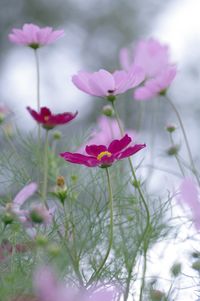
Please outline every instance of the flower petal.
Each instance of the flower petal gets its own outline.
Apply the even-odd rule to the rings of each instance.
[[[13,204],[19,206],[19,207],[23,205],[24,202],[36,192],[38,186],[37,185],[35,182],[33,182],[27,185],[23,187],[25,188],[22,188],[15,197],[13,201]]]
[[[83,154],[76,153],[64,152],[66,153],[61,153],[60,156],[64,158],[66,161],[77,164],[81,164],[90,167],[94,167],[99,165],[99,161],[95,158],[91,156],[81,155]]]
[[[104,145],[89,145],[89,146],[87,145],[85,149],[86,153],[89,155],[96,157],[102,152],[106,151],[107,149],[108,148]]]
[[[136,153],[145,147],[146,147],[146,144],[137,144],[131,147],[129,147],[125,150],[117,155],[117,159],[120,160],[124,158],[129,157]]]
[[[126,134],[122,139],[118,140],[113,140],[111,143],[108,148],[108,151],[112,153],[113,154],[115,154],[119,152],[127,146],[129,145],[132,140],[131,137],[130,137]]]

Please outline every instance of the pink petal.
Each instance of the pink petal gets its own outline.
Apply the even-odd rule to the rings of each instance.
[[[119,152],[130,144],[131,140],[132,141],[130,137],[126,134],[122,139],[118,140],[116,140],[112,141],[108,148],[108,151],[112,153],[113,154],[115,154]]]
[[[90,155],[96,157],[102,152],[106,151],[107,149],[108,148],[104,145],[87,145],[85,149],[88,155]]]
[[[23,203],[37,191],[37,187],[38,187],[36,183],[33,182],[27,185],[19,192],[18,193],[15,197],[13,201],[13,204],[19,206],[19,207],[23,205]]]
[[[124,158],[129,157],[136,153],[145,147],[146,147],[146,144],[137,144],[131,147],[129,147],[125,150],[119,154],[117,155],[117,159],[120,160]]]
[[[107,71],[103,69],[102,69],[97,72],[94,72],[91,76],[89,80],[89,85],[93,95],[100,96],[107,96],[109,93],[109,91],[114,91],[115,89],[115,82],[113,77],[112,74]]]

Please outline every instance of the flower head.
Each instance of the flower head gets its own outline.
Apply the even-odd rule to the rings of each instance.
[[[72,76],[72,80],[76,87],[88,94],[94,96],[103,97],[107,97],[112,100],[115,95],[121,94],[134,87],[138,86],[144,79],[144,74],[140,67],[135,67],[128,72],[123,70],[115,71],[113,74],[103,69],[96,72],[92,73],[81,71],[76,75]]]
[[[19,29],[13,28],[11,33],[8,36],[10,41],[16,44],[28,46],[34,49],[36,49],[42,46],[55,42],[56,40],[64,35],[64,31],[62,30],[58,30],[54,31],[51,27],[47,27],[41,28],[38,26],[34,24],[24,24],[22,29]]]
[[[38,123],[42,124],[45,129],[49,130],[53,128],[58,125],[62,125],[67,123],[74,119],[78,113],[79,112],[71,113],[67,112],[60,114],[52,114],[50,110],[46,107],[42,107],[39,113],[29,107],[27,107],[27,109],[31,115]]]
[[[68,152],[62,153],[59,155],[64,158],[66,161],[77,164],[81,164],[90,167],[97,167],[95,166],[103,167],[107,167],[111,166],[114,162],[131,156],[146,146],[145,144],[137,144],[128,147],[132,140],[127,134],[124,137],[119,140],[114,140],[110,143],[108,147],[105,145],[87,145],[85,149],[87,155],[85,155],[78,153],[72,153]]]
[[[139,41],[134,50],[131,57],[127,49],[122,49],[120,55],[120,60],[121,64],[125,70],[130,70],[136,66],[140,67],[143,71],[145,75],[145,80],[142,86],[135,89],[134,96],[135,100],[148,100],[160,94],[164,93],[171,83],[175,77],[176,73],[176,66],[171,63],[169,59],[169,51],[168,46],[160,44],[160,42],[154,39],[145,40]]]

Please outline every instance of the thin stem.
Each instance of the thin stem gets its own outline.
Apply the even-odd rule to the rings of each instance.
[[[43,185],[43,189],[42,198],[44,203],[47,208],[48,208],[46,200],[47,194],[48,171],[48,130],[46,130],[45,140],[44,153],[44,174]]]
[[[135,173],[131,159],[132,158],[128,158],[129,163],[131,170],[133,178],[136,184],[136,189],[137,189],[143,204],[145,208],[147,221],[146,224],[145,230],[144,232],[144,236],[146,236],[149,227],[150,221],[150,215],[147,204],[144,197],[142,192],[138,181]],[[122,136],[124,135],[124,130],[120,121],[119,115],[114,103],[115,102],[112,102],[113,110],[114,110],[117,122]]]
[[[142,277],[141,281],[142,281],[140,289],[139,301],[142,301],[143,296],[143,292],[145,285],[145,279],[147,264],[147,250],[145,247],[144,252],[144,259],[143,266]]]
[[[180,115],[178,111],[173,103],[170,98],[166,95],[165,96],[165,97],[171,106],[176,115],[179,122],[180,127],[184,138],[185,143],[189,158],[192,169],[191,169],[196,178],[197,181],[199,186],[200,186],[200,180],[197,172],[195,166],[193,159],[193,157],[190,148],[185,129]]]
[[[40,109],[40,74],[39,61],[39,57],[37,49],[35,49],[34,52],[36,67],[36,93],[37,107],[38,113]]]
[[[109,172],[108,168],[105,168],[106,172],[107,179],[108,185],[109,204],[110,214],[110,227],[109,242],[107,251],[98,269],[93,274],[89,280],[87,284],[87,287],[99,276],[102,271],[103,268],[107,260],[111,250],[113,242],[113,196],[111,184]]]
[[[181,164],[181,162],[178,155],[177,154],[173,155],[175,156],[176,160],[182,175],[183,175],[184,178],[185,176],[184,170]],[[171,133],[169,133],[170,140],[172,147],[175,147],[175,144]]]
[[[132,174],[134,181],[136,184],[135,186],[138,192],[141,199],[143,205],[145,209],[146,215],[146,225],[140,241],[138,247],[138,251],[140,247],[142,243],[143,241],[144,243],[144,248],[146,243],[146,238],[148,234],[150,222],[150,215],[149,210],[138,181],[135,173],[131,159],[132,158],[128,158],[129,163]],[[117,110],[113,101],[112,103],[113,109],[114,110],[117,122],[122,136],[124,135],[124,130],[120,121],[120,118]],[[132,271],[133,270],[129,270],[128,280],[125,294],[124,299],[128,297],[128,290],[130,286],[130,282]],[[145,260],[144,261],[144,266],[143,275],[145,275],[146,271],[146,252],[148,251],[145,251],[144,256]],[[133,267],[135,260],[136,257],[134,257],[131,265]],[[142,281],[142,291],[143,289],[144,284]],[[142,295],[142,294],[140,291],[140,295]]]

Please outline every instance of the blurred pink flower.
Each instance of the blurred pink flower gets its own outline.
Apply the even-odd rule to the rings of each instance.
[[[34,49],[36,49],[42,46],[55,42],[56,40],[64,35],[64,31],[62,30],[58,30],[54,31],[51,27],[47,27],[41,28],[38,26],[34,24],[24,24],[22,29],[19,29],[13,28],[11,33],[8,36],[10,41],[16,44],[28,46]]]
[[[148,100],[165,91],[169,86],[175,77],[176,73],[176,66],[170,63],[168,46],[160,44],[160,42],[154,39],[150,39],[146,40],[139,41],[134,50],[131,56],[126,48],[122,49],[120,53],[120,60],[121,64],[125,70],[130,70],[136,66],[141,68],[145,74],[145,81],[141,87],[135,89],[134,96],[135,100]]]
[[[116,291],[113,287],[109,290],[102,286],[99,290],[95,292],[91,290],[85,291],[87,290],[78,290],[74,288],[67,287],[64,283],[58,281],[55,276],[54,273],[50,267],[44,266],[46,267],[41,267],[36,270],[33,280],[33,284],[36,294],[41,301],[114,301],[116,296]]]
[[[85,152],[85,148],[86,144],[102,144],[108,146],[112,140],[116,139],[120,139],[122,136],[117,122],[116,119],[110,117],[102,116],[97,120],[97,126],[95,127],[86,143],[85,143],[77,150],[80,152]],[[127,128],[126,133],[133,139],[131,140],[135,140],[136,133],[132,130]]]
[[[139,85],[144,79],[144,74],[140,67],[133,67],[129,72],[123,70],[115,71],[113,74],[103,69],[93,73],[82,71],[72,77],[72,81],[76,87],[88,94],[94,96],[105,97],[114,96],[125,92],[130,89]]]
[[[180,196],[178,199],[178,200],[181,205],[181,201],[183,201],[191,211],[192,215],[192,219],[197,230],[200,230],[200,203],[199,192],[197,186],[193,180],[187,178],[183,180],[180,186]]]

